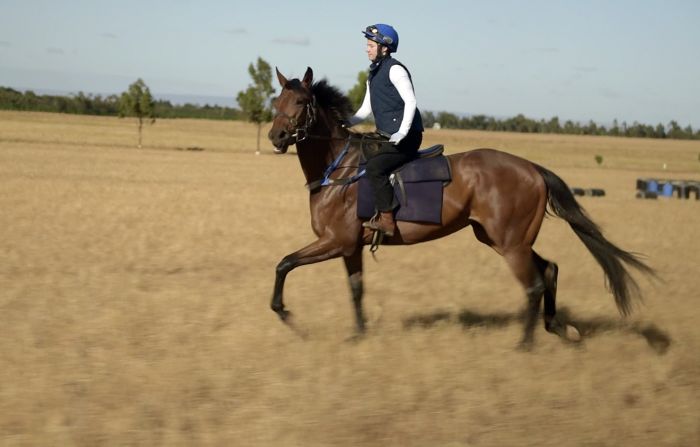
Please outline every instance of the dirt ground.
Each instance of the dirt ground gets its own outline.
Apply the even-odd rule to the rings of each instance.
[[[262,154],[255,156],[255,127],[242,123],[165,119],[144,128],[144,149],[137,150],[135,121],[50,114],[0,112],[0,398],[0,446],[194,445],[285,446],[698,446],[700,435],[700,200],[635,200],[635,181],[640,177],[700,179],[700,142],[428,130],[424,144],[445,143],[449,152],[492,146],[535,160],[556,172],[572,187],[604,188],[607,196],[579,200],[610,240],[629,250],[642,253],[661,278],[655,282],[637,275],[645,300],[627,320],[620,317],[597,264],[566,224],[555,218],[546,219],[535,249],[560,266],[558,304],[584,335],[581,345],[568,345],[538,326],[533,352],[516,351],[524,296],[501,257],[475,240],[470,228],[440,241],[409,247],[382,247],[375,261],[365,252],[365,305],[370,323],[368,336],[356,343],[348,342],[354,326],[347,278],[340,260],[299,268],[288,276],[285,299],[308,338],[302,341],[269,310],[275,267],[282,257],[313,241],[304,180],[295,154],[276,156],[264,140]]]

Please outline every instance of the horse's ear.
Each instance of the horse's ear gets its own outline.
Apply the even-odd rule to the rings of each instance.
[[[287,80],[279,71],[277,67],[275,67],[276,72],[278,80],[281,86],[284,88],[288,81]]]
[[[309,88],[313,79],[313,70],[309,67],[307,67],[307,69],[302,81],[302,84],[307,88]]]

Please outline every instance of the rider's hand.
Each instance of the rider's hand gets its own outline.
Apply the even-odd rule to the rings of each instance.
[[[400,132],[397,132],[390,136],[389,142],[394,144],[395,145],[399,144],[402,139],[405,138],[406,135]]]

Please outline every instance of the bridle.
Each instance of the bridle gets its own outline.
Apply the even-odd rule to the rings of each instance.
[[[312,95],[312,100],[306,104],[305,109],[306,110],[304,123],[300,125],[297,118],[280,111],[273,118],[282,117],[286,118],[289,124],[288,128],[291,127],[293,132],[292,137],[295,137],[295,144],[305,140],[310,137],[313,138],[317,138],[314,136],[309,134],[308,130],[315,124],[317,119],[316,108],[316,99],[315,95]]]
[[[316,135],[309,133],[309,128],[316,124],[317,120],[317,107],[316,96],[312,94],[312,99],[304,106],[306,111],[304,123],[300,125],[298,119],[281,111],[277,112],[273,119],[280,117],[286,118],[288,122],[287,130],[293,132],[291,136],[295,138],[295,144],[307,139],[328,140],[339,140],[343,141],[358,140],[362,143],[367,142],[386,142],[390,135],[386,135],[381,138],[374,138],[364,135],[358,138],[353,136],[343,137],[337,137],[321,135]]]

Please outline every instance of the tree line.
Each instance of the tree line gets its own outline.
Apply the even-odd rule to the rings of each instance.
[[[634,121],[631,125],[624,121],[620,124],[616,118],[611,125],[607,126],[597,124],[591,120],[587,123],[581,123],[567,120],[562,124],[557,116],[547,120],[543,119],[535,120],[520,114],[512,118],[500,119],[484,115],[475,115],[460,117],[455,114],[447,112],[434,113],[429,111],[421,113],[425,127],[432,127],[438,124],[440,128],[467,129],[493,131],[519,132],[524,133],[548,133],[582,135],[600,135],[647,138],[692,139],[696,140],[700,139],[700,129],[694,131],[691,125],[682,128],[677,121],[671,120],[666,126],[660,123],[654,126]]]
[[[616,121],[607,126],[593,122],[583,123],[567,120],[562,123],[558,117],[536,120],[520,114],[514,117],[501,119],[481,114],[461,117],[449,112],[421,111],[425,128],[438,127],[442,128],[531,133],[548,133],[582,135],[602,135],[647,138],[689,139],[700,140],[700,129],[695,130],[689,125],[682,127],[675,119],[666,124],[648,125],[635,121],[631,124]],[[153,100],[147,87],[140,78],[136,83],[141,83],[140,89],[148,93],[151,104],[147,112],[151,118],[191,118],[233,120],[247,120],[258,125],[258,151],[261,125],[272,118],[271,100],[275,90],[272,86],[272,68],[263,58],[258,58],[256,64],[249,64],[248,71],[253,82],[244,90],[238,93],[236,98],[241,109],[221,106],[189,104],[179,105],[163,100]],[[38,95],[31,91],[21,92],[5,87],[0,87],[0,109],[114,116],[140,116],[140,112],[132,106],[127,114],[123,103],[131,96],[125,92],[121,96],[113,95],[105,96],[80,93],[71,96],[51,95]],[[358,75],[356,84],[348,91],[347,95],[356,109],[360,106],[366,90],[367,71],[361,71]]]
[[[43,95],[30,91],[21,92],[8,87],[0,87],[0,109],[9,110],[50,112],[88,115],[119,116],[121,95],[110,95],[106,96],[86,94],[82,92],[74,95]],[[196,118],[207,119],[236,120],[244,118],[240,110],[235,108],[215,105],[181,104],[174,104],[166,100],[154,100],[154,114],[159,118]]]

